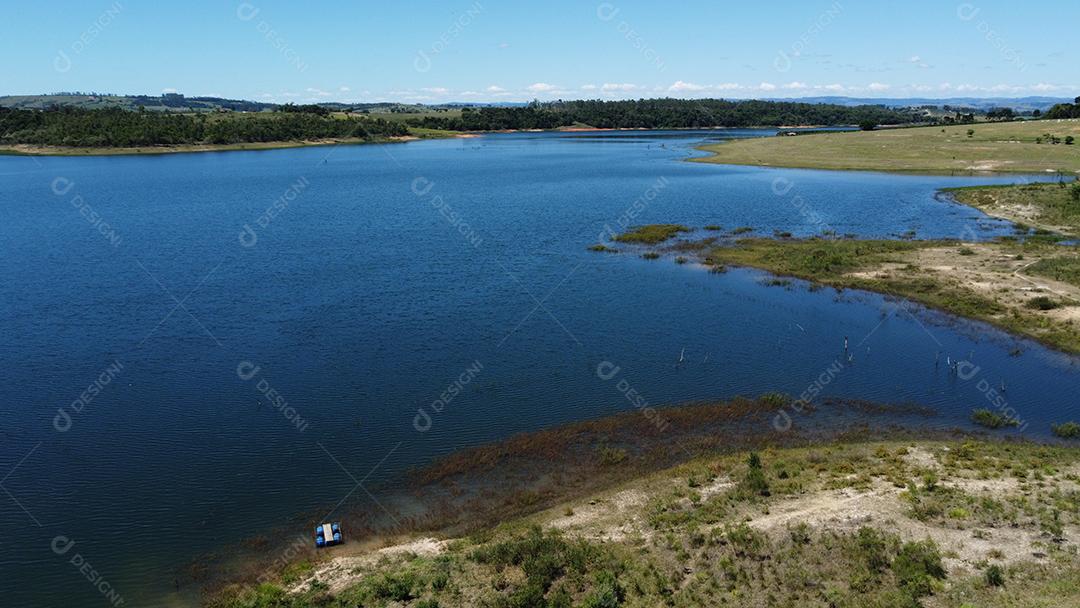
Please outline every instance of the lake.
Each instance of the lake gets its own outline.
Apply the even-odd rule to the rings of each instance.
[[[914,176],[720,166],[683,162],[703,140],[771,135],[772,131],[733,130],[697,132],[524,133],[400,144],[172,155],[69,158],[0,157],[3,262],[0,266],[0,363],[7,377],[0,387],[0,565],[0,593],[9,605],[167,606],[191,600],[174,582],[189,561],[267,530],[294,525],[305,534],[309,519],[334,509],[380,509],[379,498],[398,488],[404,471],[440,455],[521,432],[633,408],[597,367],[606,361],[654,405],[781,391],[800,395],[839,358],[848,335],[853,359],[831,374],[821,394],[934,407],[941,425],[964,425],[972,407],[986,407],[985,386],[1007,385],[1007,398],[1034,437],[1048,436],[1048,424],[1078,416],[1078,361],[1033,343],[872,294],[768,285],[765,273],[736,269],[720,275],[671,261],[588,252],[586,248],[625,223],[676,222],[699,228],[709,224],[811,235],[827,230],[861,236],[977,239],[1012,233],[1009,224],[934,196],[939,187],[1014,182],[1018,177]],[[980,370],[968,380],[946,373],[945,357],[971,359]]]

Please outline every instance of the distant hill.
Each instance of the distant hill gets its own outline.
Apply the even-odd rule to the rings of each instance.
[[[275,109],[277,104],[212,97],[187,97],[181,94],[165,94],[160,96],[99,94],[89,93],[56,93],[58,94],[0,96],[0,107],[27,109],[42,109],[52,106],[70,106],[85,109],[96,109],[116,107],[132,110],[142,107],[150,111],[195,112],[205,112],[225,110],[253,112]]]
[[[101,93],[65,93],[0,96],[0,107],[30,109],[42,109],[53,105],[70,106],[87,109],[114,107],[135,110],[141,107],[151,111],[193,112],[232,111],[255,112],[276,109],[281,104],[205,96],[188,97],[177,93],[167,93],[159,96],[141,95],[124,95]],[[827,104],[843,106],[878,105],[899,108],[948,105],[952,107],[985,110],[996,107],[1009,107],[1020,113],[1030,112],[1037,109],[1044,112],[1056,104],[1073,102],[1072,98],[1033,96],[1018,98],[992,98],[960,97],[943,99],[923,98],[862,98],[838,96],[821,96],[800,98],[772,98],[764,101],[791,102],[813,104]],[[326,102],[317,104],[335,111],[353,110],[374,113],[425,113],[437,108],[456,109],[467,107],[525,107],[529,102],[466,102],[456,101],[437,104],[386,102],[358,103]]]
[[[1073,98],[1065,98],[1034,96],[1015,98],[994,97],[990,98],[962,97],[938,99],[932,98],[861,98],[838,96],[822,96],[793,99],[773,99],[777,101],[795,101],[807,103],[818,103],[851,106],[874,104],[893,107],[934,106],[948,106],[984,110],[996,107],[1009,107],[1021,113],[1036,110],[1045,111],[1056,104],[1072,102]]]

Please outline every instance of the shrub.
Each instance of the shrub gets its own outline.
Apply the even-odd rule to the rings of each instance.
[[[877,123],[873,121],[869,120],[864,120],[859,123],[859,128],[864,131],[872,131],[876,129]]]
[[[1037,296],[1028,301],[1025,305],[1029,309],[1045,311],[1055,309],[1061,307],[1058,303],[1046,296]]]
[[[1070,198],[1074,202],[1080,202],[1080,182],[1075,182],[1070,186],[1069,193]]]
[[[609,570],[603,570],[596,574],[596,588],[584,600],[581,605],[584,608],[618,608],[625,599],[625,593],[615,574]]]
[[[660,254],[656,252],[650,252],[646,252],[642,254],[642,258],[649,260],[654,260],[659,258]]]
[[[749,494],[757,496],[770,496],[769,488],[761,462],[760,458],[756,452],[751,452],[748,458],[748,470],[741,483],[742,489]]]
[[[906,588],[916,597],[927,595],[932,592],[931,579],[944,579],[946,575],[937,546],[931,539],[917,542],[908,542],[903,545],[893,563],[893,569],[901,586]]]
[[[989,567],[985,572],[985,580],[989,586],[999,587],[1004,585],[1004,571],[999,565],[995,564]]]
[[[875,529],[868,527],[861,527],[856,534],[856,544],[860,559],[872,573],[878,573],[883,571],[891,565],[888,551],[888,545],[882,533]]]
[[[1074,136],[1070,135],[1065,137],[1064,142],[1067,145],[1073,145],[1073,144],[1075,140]]]

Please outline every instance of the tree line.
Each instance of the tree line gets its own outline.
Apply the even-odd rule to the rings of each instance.
[[[88,109],[58,107],[44,110],[0,109],[0,143],[82,147],[124,147],[189,144],[228,144],[342,138],[376,139],[382,137],[408,135],[406,125],[377,118],[336,118],[309,112],[284,112],[249,114],[179,114],[126,110],[118,108]]]
[[[1045,114],[1045,118],[1050,119],[1057,119],[1080,118],[1080,97],[1076,97],[1073,104],[1065,103],[1055,105]]]
[[[618,101],[585,100],[575,101],[535,102],[520,107],[496,107],[464,108],[460,118],[431,116],[406,120],[412,126],[460,131],[535,129],[549,129],[580,124],[598,128],[686,128],[861,124],[902,124],[920,121],[923,117],[918,112],[897,110],[878,105],[849,106],[778,101],[732,101],[717,99],[692,100],[674,99],[642,99]]]

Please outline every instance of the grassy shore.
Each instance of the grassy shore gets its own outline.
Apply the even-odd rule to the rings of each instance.
[[[755,138],[703,146],[710,156],[691,159],[696,162],[819,169],[887,171],[933,173],[1010,172],[1060,172],[1072,174],[1080,171],[1080,145],[1050,144],[1045,134],[1062,139],[1068,136],[1080,138],[1080,120],[1053,120],[889,129],[866,132],[820,133],[789,137]]]
[[[257,586],[230,587],[209,603],[216,608],[306,608],[315,606],[502,607],[802,606],[963,607],[1000,605],[1062,607],[1080,604],[1080,562],[1074,541],[1080,529],[1080,449],[1026,443],[915,438],[885,441],[860,441],[709,455],[462,536],[402,536],[379,548],[351,554],[330,550],[313,559],[293,563],[272,580]],[[624,461],[612,457],[607,466],[617,469]]]
[[[832,239],[748,239],[705,247],[699,253],[706,264],[749,266],[838,288],[855,288],[899,296],[949,313],[986,322],[1068,352],[1080,353],[1080,252],[1035,238],[1024,242],[1009,240],[987,243],[964,243],[949,241],[911,241]]]
[[[1009,220],[1018,224],[1072,236],[1080,236],[1080,197],[1080,183],[1037,183],[999,186],[981,186],[943,189],[957,202],[978,208],[989,215]]]

